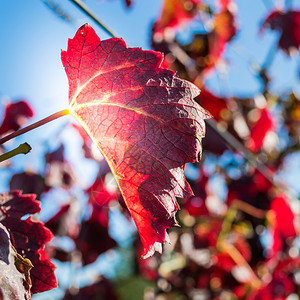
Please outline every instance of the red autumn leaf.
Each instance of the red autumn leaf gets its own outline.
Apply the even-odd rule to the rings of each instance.
[[[46,163],[45,170],[46,177],[45,180],[47,186],[54,187],[61,187],[65,189],[68,189],[72,187],[76,181],[76,177],[72,167],[70,163],[64,158],[64,146],[62,143],[56,150],[52,152],[46,153],[45,158]]]
[[[188,79],[190,71],[194,72],[193,68],[195,68],[198,73],[205,75],[219,62],[225,50],[227,44],[234,36],[236,32],[235,15],[227,9],[215,14],[213,19],[214,25],[211,31],[206,33],[199,33],[195,34],[191,42],[185,45],[181,45],[175,38],[171,38],[170,35],[164,35],[160,32],[159,23],[154,25],[152,29],[152,40],[151,45],[153,49],[164,52],[166,56],[164,60],[163,65],[175,70],[183,77]],[[180,54],[183,49],[192,60],[188,59],[184,55]],[[174,49],[179,46],[181,48],[180,52]]]
[[[279,195],[272,200],[270,208],[270,211],[268,215],[270,224],[272,228],[273,238],[272,251],[271,255],[275,254],[282,250],[283,245],[288,238],[293,238],[297,236],[295,225],[294,220],[295,222],[295,216],[291,208],[287,198],[285,195]]]
[[[62,300],[90,300],[94,299],[101,300],[118,300],[119,298],[117,293],[114,288],[114,286],[109,280],[102,276],[96,281],[96,282],[89,286],[86,286],[79,289],[77,293],[74,293],[74,291],[67,291],[65,295]]]
[[[270,205],[270,199],[268,194],[272,186],[270,182],[263,176],[257,171],[251,176],[244,176],[236,180],[232,180],[228,185],[228,192],[226,201],[227,205],[231,205],[235,200],[240,200],[250,204],[255,207],[260,209],[265,210],[269,209]]]
[[[163,33],[165,29],[171,28],[175,29],[181,25],[185,22],[191,20],[196,15],[197,11],[197,7],[201,0],[164,0],[163,6],[160,18],[155,22],[154,29],[154,33]]]
[[[295,291],[296,287],[291,278],[282,276],[278,277],[277,276],[272,278],[272,281],[258,290],[253,292],[250,296],[245,299],[250,300],[282,300],[287,299],[288,296]]]
[[[60,145],[55,151],[51,152],[47,152],[45,155],[45,162],[49,164],[51,164],[53,162],[62,162],[62,164],[65,160],[64,155],[64,146],[65,145],[61,144]]]
[[[193,58],[198,67],[199,71],[206,73],[210,71],[217,64],[225,50],[227,43],[231,41],[235,34],[236,34],[237,28],[235,21],[235,14],[231,11],[232,1],[220,1],[220,11],[213,15],[213,26],[212,30],[206,33],[198,34],[194,35],[194,37],[191,43],[185,47],[188,55]]]
[[[260,150],[262,146],[267,133],[274,128],[274,122],[270,112],[265,108],[259,111],[260,115],[259,119],[255,123],[251,129],[251,133],[250,138],[248,142],[248,147],[251,151],[255,152]]]
[[[75,217],[72,209],[72,205],[70,204],[63,205],[55,215],[45,223],[45,226],[49,228],[56,236],[70,236],[74,241],[78,250],[81,252],[83,266],[94,262],[100,254],[116,246],[116,242],[109,236],[108,229],[108,208],[104,209],[95,203],[92,208],[92,213],[89,219],[81,222],[80,225],[74,222]],[[65,260],[68,259],[68,255],[58,248],[54,247],[54,258],[61,260]],[[104,202],[106,201],[104,197]]]
[[[224,10],[227,9],[232,2],[231,0],[219,0],[218,2],[218,6],[222,9],[220,10]]]
[[[185,201],[182,203],[182,207],[187,210],[188,213],[192,216],[200,216],[207,215],[208,213],[208,209],[207,209],[205,201],[207,197],[206,186],[208,182],[209,177],[207,176],[203,170],[202,169],[202,174],[200,178],[201,179],[190,181],[191,186],[195,195],[189,198]]]
[[[94,262],[100,254],[116,246],[116,242],[109,236],[108,230],[109,208],[108,209],[109,203],[113,200],[118,199],[118,194],[112,191],[112,192],[107,189],[104,183],[104,180],[100,178],[96,178],[95,182],[88,188],[89,198],[88,202],[92,205],[92,212],[89,220],[82,222],[79,234],[75,240],[76,246],[82,253],[82,261],[84,265],[89,264]],[[97,239],[94,237],[97,236]]]
[[[33,221],[30,216],[25,220],[21,220],[21,218],[28,214],[34,214],[40,212],[40,207],[39,202],[35,200],[35,195],[22,195],[20,191],[14,191],[12,192],[4,193],[0,194],[0,222],[6,227],[10,234],[12,242],[18,253],[30,260],[34,267],[30,270],[30,275],[32,283],[31,293],[37,293],[42,292],[56,287],[57,283],[56,278],[54,274],[55,266],[45,255],[44,250],[44,245],[52,239],[52,234],[41,222]]]
[[[275,227],[279,230],[282,237],[282,238],[286,239],[290,237],[296,237],[296,231],[294,222],[295,216],[291,208],[287,198],[283,195],[280,195],[272,200],[270,209],[272,210],[275,215]]]
[[[75,124],[71,124],[71,125],[78,133],[82,139],[83,143],[82,146],[82,150],[85,157],[86,158],[91,159],[95,159],[91,146],[93,142],[88,134],[82,126]]]
[[[219,97],[215,95],[208,90],[206,89],[202,89],[200,94],[196,99],[197,102],[208,111],[209,111],[216,121],[220,120],[222,116],[222,113],[228,110],[226,100],[225,98]]]
[[[217,61],[221,56],[225,49],[226,44],[233,38],[236,33],[235,17],[230,11],[226,10],[215,15],[214,28],[213,34],[211,38],[210,39],[210,50],[211,48],[210,55],[210,59],[212,63]]]
[[[69,40],[67,51],[62,51],[62,61],[69,79],[70,112],[78,119],[97,145],[108,163],[139,231],[144,248],[143,255],[151,255],[155,250],[160,249],[166,238],[166,229],[176,224],[175,214],[178,209],[176,197],[188,197],[193,193],[184,177],[184,163],[199,161],[201,156],[201,140],[205,132],[205,124],[203,120],[211,116],[193,100],[200,92],[193,84],[175,77],[174,71],[160,68],[163,57],[161,53],[134,48],[127,48],[124,41],[118,38],[101,41],[92,28],[87,24],[79,29],[73,39]]]
[[[63,223],[62,219],[65,217],[68,212],[70,208],[71,204],[67,203],[69,204],[62,205],[56,214],[50,218],[46,223],[45,221],[45,226],[50,229],[51,232],[55,235],[63,235],[58,231],[61,231],[61,223]],[[62,233],[65,235],[65,232]]]
[[[54,163],[50,165],[46,179],[46,184],[51,187],[61,187],[65,189],[69,189],[73,186],[76,181],[74,172],[70,164],[66,162],[67,163]]]
[[[0,135],[2,135],[10,131],[16,131],[26,123],[27,119],[33,116],[33,112],[31,108],[28,103],[22,100],[17,102],[9,104],[6,106],[4,118],[0,127]]]
[[[104,180],[100,178],[96,178],[95,182],[89,187],[87,191],[89,194],[89,198],[88,202],[92,205],[92,209],[91,220],[98,223],[107,228],[108,226],[108,211],[109,203],[113,200],[117,200],[119,197],[118,193],[114,191],[110,191],[106,188]]]
[[[287,54],[289,54],[293,48],[298,50],[300,46],[300,11],[291,11],[283,12],[278,10],[272,12],[268,15],[263,23],[261,30],[263,31],[264,28],[269,28],[276,31],[280,32],[280,38],[278,42],[278,47],[283,50]]]
[[[125,0],[126,7],[130,7],[132,4],[132,0]]]
[[[10,181],[9,184],[10,190],[21,190],[25,194],[35,194],[37,199],[39,200],[41,199],[41,195],[43,192],[47,192],[49,189],[45,182],[45,178],[38,174],[28,171],[24,171],[26,172],[17,173],[12,176]]]
[[[207,61],[207,66],[205,69],[206,72],[210,70],[220,59],[225,50],[227,43],[231,41],[234,36],[235,36],[237,29],[235,22],[235,16],[233,12],[229,8],[232,1],[221,1],[221,8],[220,12],[214,15],[214,25],[213,30],[208,34],[208,38],[209,54],[207,57],[208,63]]]
[[[186,209],[191,216],[198,216],[207,215],[208,213],[208,211],[204,201],[206,199],[203,199],[197,196],[191,196],[183,205],[184,209]]]
[[[214,29],[219,38],[220,39],[225,43],[229,42],[234,36],[236,33],[237,29],[235,23],[235,16],[228,10],[224,10],[214,16],[215,20],[214,21]]]
[[[74,239],[78,237],[79,231],[79,222],[78,222],[80,211],[77,201],[72,198],[69,203],[61,206],[56,214],[49,219],[44,225],[52,231],[55,236],[67,236]]]
[[[23,259],[19,256],[17,254],[11,245],[11,241],[7,229],[0,222],[0,299],[22,299],[26,300],[31,298],[30,291],[30,287],[27,280],[25,273],[18,270],[18,267],[24,266]]]
[[[86,265],[92,263],[97,259],[99,255],[112,248],[116,246],[115,240],[111,238],[108,232],[108,228],[104,226],[96,220],[90,219],[81,223],[81,228],[78,236],[75,240],[76,247],[79,249],[82,255],[82,261],[83,265]]]
[[[181,1],[166,1],[160,19],[155,22],[152,29],[151,44],[153,49],[164,52],[166,56],[163,63],[164,67],[170,68],[176,70],[184,78],[188,78],[190,73],[197,72],[204,75],[211,70],[219,61],[226,47],[226,45],[234,36],[237,30],[235,22],[235,14],[231,11],[233,6],[231,1],[221,1],[220,6],[219,13],[214,14],[212,20],[213,26],[211,31],[204,33],[199,33],[195,34],[192,40],[189,44],[183,45],[176,39],[175,34],[170,34],[170,30],[165,29],[174,29],[184,22],[193,18],[197,12],[200,0],[190,1]],[[186,56],[182,50],[186,51]]]

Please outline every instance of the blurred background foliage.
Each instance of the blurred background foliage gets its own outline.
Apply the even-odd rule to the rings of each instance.
[[[142,246],[133,223],[106,163],[81,127],[67,117],[17,140],[30,142],[34,149],[25,159],[17,157],[1,164],[1,191],[21,189],[24,193],[35,193],[43,208],[38,218],[56,235],[46,247],[46,252],[57,267],[58,288],[33,296],[33,299],[181,299],[203,300],[208,299],[281,299],[298,300],[300,292],[299,226],[300,160],[299,152],[300,130],[299,70],[300,20],[299,1],[267,1],[259,0],[254,3],[240,0],[162,0],[108,1],[87,0],[83,3],[102,21],[124,38],[129,46],[136,46],[163,52],[165,56],[163,66],[176,71],[178,76],[195,83],[202,91],[196,100],[214,116],[207,123],[207,132],[203,144],[203,156],[200,163],[186,166],[186,176],[196,196],[186,199],[178,199],[181,209],[176,216],[180,226],[169,230],[170,244],[165,244],[162,255],[157,254],[145,260],[140,259]],[[44,116],[66,107],[67,100],[67,82],[60,60],[60,48],[65,49],[67,38],[73,36],[77,27],[89,21],[96,29],[98,24],[74,5],[74,1],[37,0],[30,3],[0,0],[1,23],[1,90],[2,119],[0,134],[4,135]],[[3,145],[1,151],[7,151],[14,147],[16,142]],[[110,36],[98,26],[99,36],[103,39]]]

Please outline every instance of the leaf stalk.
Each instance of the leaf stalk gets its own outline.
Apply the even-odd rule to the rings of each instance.
[[[58,118],[63,116],[66,115],[70,114],[70,110],[66,109],[55,113],[41,120],[21,129],[14,132],[0,139],[0,144],[2,144],[14,138],[32,130]]]
[[[0,162],[2,162],[6,160],[19,154],[25,154],[29,153],[32,148],[31,147],[28,143],[25,143],[21,144],[16,148],[1,155],[0,156]]]

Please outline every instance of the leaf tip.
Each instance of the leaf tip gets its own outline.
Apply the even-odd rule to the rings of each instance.
[[[158,242],[155,242],[152,247],[145,255],[140,258],[142,259],[146,259],[152,256],[153,256],[153,255],[156,251],[160,253],[161,255],[162,253],[162,243]]]
[[[90,23],[86,23],[80,27],[77,32],[77,34],[83,36],[83,37],[87,36],[88,32],[95,32],[93,28],[88,24]]]

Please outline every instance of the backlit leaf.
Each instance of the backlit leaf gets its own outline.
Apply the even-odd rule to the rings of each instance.
[[[15,131],[26,124],[27,120],[33,116],[33,112],[31,108],[27,102],[23,100],[17,102],[8,104],[6,107],[4,117],[0,126],[0,135],[1,135],[5,134],[11,131]]]
[[[131,214],[137,226],[144,248],[143,255],[151,255],[156,250],[161,250],[161,244],[166,240],[166,229],[176,224],[175,214],[178,209],[176,197],[189,197],[192,192],[184,176],[184,163],[199,161],[201,156],[201,140],[205,133],[205,119],[211,116],[192,99],[199,94],[198,88],[188,82],[175,77],[173,71],[160,68],[163,57],[161,53],[152,51],[145,51],[139,48],[127,48],[123,39],[115,38],[101,41],[92,28],[87,24],[79,29],[74,38],[69,40],[68,50],[62,52],[62,59],[69,81],[70,112],[85,128],[107,160]]]

